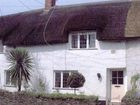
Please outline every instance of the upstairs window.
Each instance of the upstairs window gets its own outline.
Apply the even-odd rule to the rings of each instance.
[[[75,33],[72,33],[70,36],[70,46],[71,44],[70,48],[75,49],[89,49],[96,48],[96,33],[94,32],[83,32],[77,33],[79,32]]]

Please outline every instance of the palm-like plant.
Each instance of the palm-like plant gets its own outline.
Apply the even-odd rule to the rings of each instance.
[[[28,82],[30,79],[30,71],[32,68],[32,59],[29,54],[27,50],[21,48],[17,48],[13,50],[12,50],[7,54],[7,58],[10,64],[9,67],[10,65],[9,69],[11,72],[11,80],[13,80],[17,83],[18,89],[18,91],[22,91],[21,90],[22,81],[25,80],[28,84]]]

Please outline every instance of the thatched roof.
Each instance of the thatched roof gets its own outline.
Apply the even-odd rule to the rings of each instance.
[[[43,9],[39,10],[32,11],[15,14],[1,17],[0,20],[0,36],[3,40],[3,44],[8,45],[34,45],[50,43],[52,44],[59,43],[67,43],[68,41],[68,33],[73,32],[71,31],[91,30],[95,30],[97,33],[97,38],[100,40],[121,40],[125,38],[125,28],[127,16],[129,10],[131,6],[131,2],[118,2],[116,3],[112,2],[110,3],[101,3],[94,4],[94,3],[78,5],[65,6],[61,6],[53,8],[49,10],[44,11]]]
[[[125,36],[129,38],[138,37],[140,37],[140,1],[134,1],[136,2],[132,2],[131,7],[129,10],[126,22],[127,23],[126,26],[125,32]]]

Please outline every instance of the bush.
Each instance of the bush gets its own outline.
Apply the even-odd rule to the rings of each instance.
[[[83,86],[85,82],[85,77],[80,73],[75,73],[71,74],[68,78],[68,86],[70,86],[72,88],[78,88]]]
[[[122,105],[140,105],[140,97],[137,92],[131,90],[130,92],[129,90],[123,98],[122,101]]]

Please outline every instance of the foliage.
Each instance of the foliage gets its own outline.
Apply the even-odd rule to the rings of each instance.
[[[46,88],[45,89],[46,85],[45,87],[45,82],[41,79],[39,77],[39,84],[41,88],[41,92],[42,90],[44,92]]]
[[[49,94],[48,97],[55,98],[68,99],[73,99],[86,100],[91,100],[91,99],[95,101],[99,100],[98,99],[98,97],[93,95],[89,96],[85,95],[81,95],[69,94],[64,94],[56,93],[52,93],[54,94]]]
[[[26,49],[19,48],[15,48],[17,49],[14,49],[9,52],[8,52],[7,56],[7,60],[8,60],[10,65],[8,66],[10,66],[9,69],[11,72],[11,76],[12,80],[16,80],[16,82],[18,86],[18,91],[22,91],[21,90],[22,81],[25,80],[28,84],[28,82],[30,79],[30,71],[32,68],[32,60],[28,52],[29,51],[24,50]]]
[[[86,95],[82,95],[68,94],[54,93],[50,94],[42,93],[26,92],[26,90],[24,93],[24,91],[20,94],[23,94],[37,97],[44,97],[50,99],[69,99],[82,100],[89,101],[90,100],[94,101],[98,101],[98,97],[93,95],[88,95],[90,96]]]
[[[132,89],[128,91],[124,97],[123,97],[122,101],[122,105],[140,105],[140,95],[138,89],[137,91],[138,85],[137,87],[137,82],[140,78],[140,74],[136,73],[138,74],[136,74],[131,77],[131,81]]]
[[[137,83],[136,85],[137,81],[140,79],[140,74],[136,73],[138,74],[133,75],[131,78],[132,91],[137,91]]]
[[[72,88],[78,88],[83,86],[85,82],[85,77],[80,73],[72,73],[68,78],[68,86],[70,86]]]
[[[130,90],[130,92],[129,90],[123,98],[122,101],[122,105],[140,105],[140,97],[137,96],[135,91]]]
[[[98,105],[98,97],[96,96],[77,95],[71,94],[57,94],[59,93],[55,94],[56,93],[50,94],[38,93],[22,91],[20,92],[13,92],[1,91],[0,89],[0,103],[1,103],[0,105]]]
[[[47,93],[49,91],[48,84],[46,81],[46,77],[45,79],[44,76],[40,74],[38,73],[40,72],[36,72],[40,75],[33,75],[34,77],[34,79],[32,79],[31,84],[28,90],[29,91],[37,93]]]

